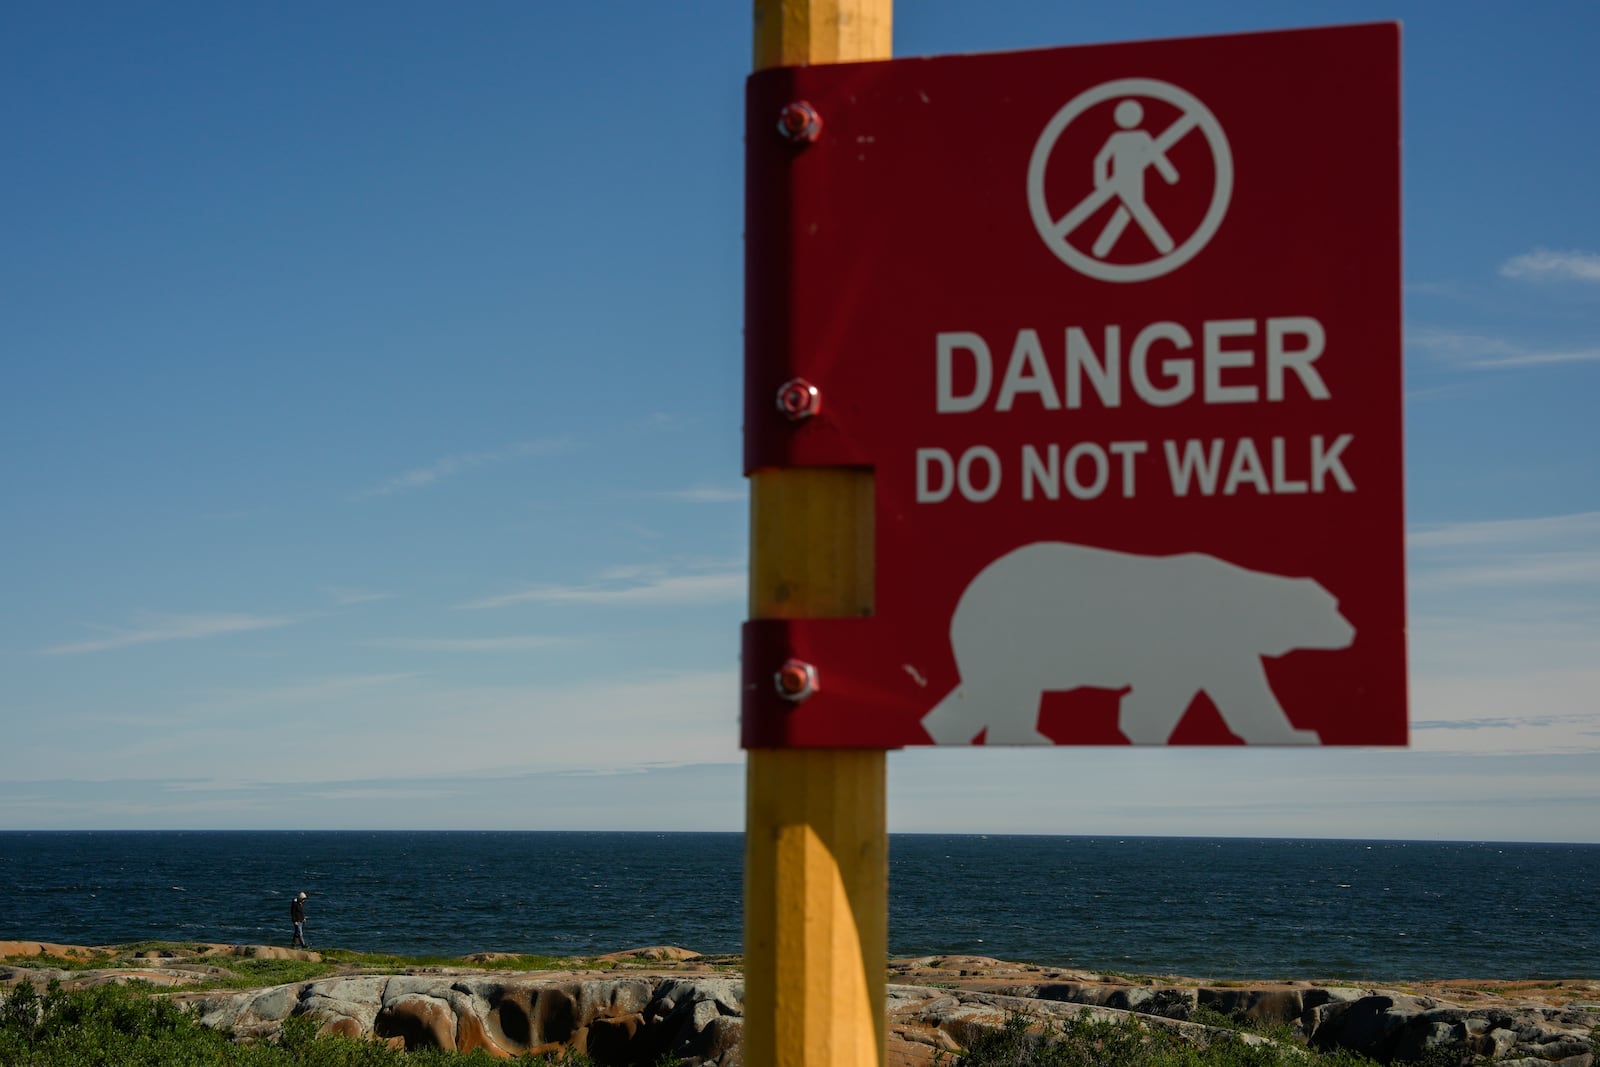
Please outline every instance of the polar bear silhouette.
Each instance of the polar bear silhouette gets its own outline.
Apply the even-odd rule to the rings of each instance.
[[[987,565],[966,588],[951,619],[950,638],[961,683],[921,720],[937,744],[969,744],[985,728],[987,744],[1052,744],[1038,729],[1041,693],[1085,687],[1126,689],[1118,711],[1120,732],[1133,744],[1165,744],[1197,692],[1206,692],[1235,736],[1255,744],[1320,744],[1317,732],[1293,728],[1269,685],[1261,658],[1300,649],[1342,649],[1352,644],[1355,628],[1338,612],[1336,599],[1315,580],[1253,571],[1206,554],[1138,555],[1062,542],[1036,542],[1017,549]]]

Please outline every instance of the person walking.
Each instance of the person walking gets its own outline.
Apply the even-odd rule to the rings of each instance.
[[[291,901],[291,919],[294,933],[291,947],[310,948],[304,937],[304,927],[306,916],[304,903],[308,894],[301,890]]]

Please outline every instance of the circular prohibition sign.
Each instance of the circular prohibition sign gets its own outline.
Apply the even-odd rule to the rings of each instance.
[[[1047,123],[1034,147],[1027,173],[1027,197],[1033,223],[1047,246],[1060,259],[1079,273],[1108,282],[1136,282],[1158,277],[1182,266],[1201,250],[1218,229],[1230,202],[1233,179],[1232,157],[1227,138],[1213,113],[1193,95],[1169,83],[1149,78],[1126,78],[1100,84],[1075,97]],[[1053,215],[1045,199],[1045,176],[1053,149],[1066,128],[1091,108],[1119,98],[1118,124],[1126,127],[1138,124],[1140,110],[1134,102],[1130,113],[1122,110],[1139,97],[1161,100],[1182,113],[1164,130],[1153,136],[1137,129],[1130,136],[1143,138],[1149,146],[1130,173],[1119,174],[1113,161],[1109,180],[1098,174],[1094,190],[1060,217]],[[1164,150],[1197,129],[1204,136],[1213,160],[1213,191],[1207,210],[1193,232],[1180,243],[1172,242],[1143,201],[1143,171],[1148,165],[1165,166]],[[1106,263],[1098,241],[1093,254],[1086,253],[1067,238],[1114,198],[1121,201],[1111,223],[1118,233],[1130,220],[1146,229],[1161,254],[1154,259],[1133,263]],[[1114,134],[1105,151],[1112,151],[1119,134]]]

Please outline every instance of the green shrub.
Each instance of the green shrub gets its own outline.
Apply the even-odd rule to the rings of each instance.
[[[1420,1057],[1406,1062],[1408,1067],[1462,1067],[1477,1062],[1478,1058],[1470,1050],[1461,1045],[1444,1044],[1431,1047],[1425,1050]]]
[[[53,981],[41,996],[25,981],[6,995],[0,1010],[0,1063],[22,1067],[65,1067],[83,1064],[116,1064],[122,1067],[187,1067],[232,1062],[219,1057],[228,1045],[226,1036],[203,1029],[180,1008],[168,1000],[152,997],[143,990],[108,984],[66,993]]]
[[[1188,1015],[1188,1021],[1215,1028],[1239,1031],[1247,1028],[1242,1016],[1223,1012],[1206,1004],[1197,1004]]]
[[[955,1061],[961,1067],[1374,1067],[1372,1062],[1348,1053],[1316,1054],[1296,1042],[1271,1043],[1251,1042],[1236,1034],[1224,1034],[1207,1043],[1197,1043],[1161,1027],[1144,1025],[1131,1016],[1120,1022],[1096,1020],[1086,1011],[1073,1020],[1041,1023],[1021,1013],[1010,1014],[1002,1028],[983,1032],[972,1039],[966,1052]],[[1212,1011],[1216,1015],[1238,1026],[1231,1017]]]
[[[488,1067],[501,1063],[482,1049],[466,1054],[433,1049],[402,1053],[383,1044],[335,1036],[317,1036],[318,1022],[304,1017],[286,1020],[277,1043],[235,1044],[229,1034],[201,1027],[196,1019],[174,1003],[139,985],[104,985],[67,992],[53,981],[42,994],[25,981],[0,997],[0,1065],[7,1067],[83,1067],[96,1064],[119,1067]],[[558,1057],[537,1059],[525,1062],[569,1067],[589,1067],[589,1059],[571,1052]]]
[[[1001,1028],[985,1032],[973,1039],[965,1056],[958,1062],[964,1067],[1133,1067],[1144,1062],[1143,1057],[1154,1035],[1131,1019],[1121,1023],[1096,1021],[1086,1011],[1074,1021],[1036,1027],[1036,1022],[1023,1012],[1010,1014]]]

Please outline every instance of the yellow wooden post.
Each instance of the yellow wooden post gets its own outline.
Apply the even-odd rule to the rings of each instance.
[[[753,750],[748,753],[745,876],[745,1062],[752,1067],[882,1067],[885,1055],[887,914],[886,753],[875,750]],[[873,611],[873,475],[868,471],[833,469],[760,470],[751,476],[750,586],[749,613],[752,618],[859,616]],[[891,54],[892,0],[754,0],[754,68],[888,58]]]

